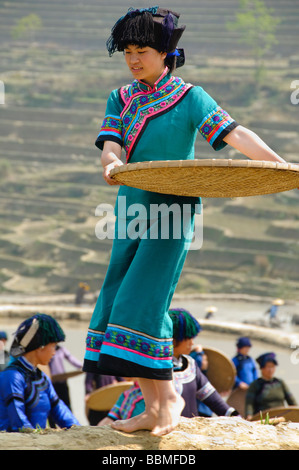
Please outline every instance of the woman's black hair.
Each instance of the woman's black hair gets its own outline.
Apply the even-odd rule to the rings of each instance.
[[[147,46],[156,48],[157,44],[155,37],[155,31],[153,17],[149,12],[146,12],[141,15],[131,16],[127,15],[116,23],[112,30],[111,35],[106,44],[110,56],[116,51],[123,51],[129,44],[136,45],[142,48]]]
[[[149,9],[137,10],[130,10],[126,15],[122,17],[116,22],[111,31],[111,35],[105,44],[111,57],[115,51],[123,51],[129,45],[135,45],[141,47],[151,47],[155,49],[159,52],[165,52],[170,53],[176,50],[176,46],[186,26],[178,28],[177,25],[179,14],[162,9],[158,7],[153,7]],[[182,49],[182,54],[178,59],[176,55],[167,56],[165,60],[165,64],[171,72],[178,66],[184,65],[184,55]]]
[[[165,64],[168,68],[171,73],[176,69],[177,58],[176,56],[172,56],[170,57],[166,57],[164,61]]]

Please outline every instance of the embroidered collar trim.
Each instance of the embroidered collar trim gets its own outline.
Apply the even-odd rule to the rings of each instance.
[[[23,357],[18,358],[19,362],[28,370],[32,372],[34,372],[38,369],[31,364],[26,358],[22,356]]]
[[[186,94],[194,85],[189,84],[185,84],[181,78],[170,76],[167,66],[163,73],[152,88],[142,82],[136,80],[130,85],[125,86],[119,89],[120,98],[124,105],[121,115],[122,125],[122,139],[128,162],[133,153],[140,138],[146,127],[151,120],[167,112],[175,106]],[[139,90],[146,85],[148,92]]]
[[[168,75],[169,71],[168,67],[166,65],[163,72],[154,84],[153,86],[152,86],[141,80],[136,80],[132,83],[136,82],[135,83],[138,87],[140,91],[148,92],[152,92],[151,93],[156,91],[164,85],[164,78]]]

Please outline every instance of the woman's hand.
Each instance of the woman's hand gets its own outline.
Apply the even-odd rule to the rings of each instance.
[[[123,165],[123,163],[119,160],[115,160],[105,166],[104,165],[103,173],[103,177],[106,182],[110,185],[119,185],[120,183],[110,177],[110,171],[114,168]]]
[[[122,149],[120,145],[114,142],[106,141],[104,144],[103,153],[102,151],[101,161],[103,168],[103,177],[106,182],[110,185],[118,185],[119,183],[110,177],[110,173],[112,169],[122,165],[121,156]]]

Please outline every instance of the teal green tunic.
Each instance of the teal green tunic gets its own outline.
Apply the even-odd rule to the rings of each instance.
[[[110,263],[90,324],[87,341],[84,370],[106,374],[167,380],[172,378],[172,323],[167,312],[184,264],[192,236],[195,212],[199,212],[200,199],[195,197],[185,197],[155,193],[125,186],[120,186],[116,203],[116,228]],[[105,118],[96,142],[101,150],[106,140],[117,142],[124,148],[127,162],[162,160],[185,160],[194,158],[194,145],[198,131],[217,151],[225,145],[223,138],[238,125],[202,88],[184,83],[182,79],[170,76],[167,67],[153,87],[136,80],[132,84],[113,91],[108,100]],[[139,226],[138,235],[134,237],[128,229],[135,215],[127,215],[135,203],[141,204],[143,209],[138,215]],[[164,216],[153,219],[151,209],[163,204],[168,207],[167,224],[169,231],[165,237]],[[190,217],[184,217],[186,206],[190,213]]]

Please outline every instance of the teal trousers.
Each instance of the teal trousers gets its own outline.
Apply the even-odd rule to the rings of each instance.
[[[186,220],[179,214],[170,214],[163,225],[163,217],[155,220],[140,220],[137,233],[135,221],[131,219],[117,219],[115,227],[115,234],[109,266],[91,319],[86,342],[86,351],[83,370],[102,374],[129,377],[142,377],[161,380],[172,380],[172,321],[167,313],[187,255],[193,233],[194,213]],[[136,230],[132,232],[132,224]]]

